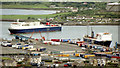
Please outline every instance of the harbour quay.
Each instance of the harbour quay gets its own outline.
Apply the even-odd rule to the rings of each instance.
[[[77,2],[52,2],[52,0],[49,2],[36,2],[38,1],[32,2],[22,2],[18,1],[14,2],[6,2],[2,1],[2,6],[0,9],[2,12],[1,17],[2,15],[2,19],[0,19],[1,30],[0,43],[0,68],[10,68],[14,67],[19,68],[95,68],[104,68],[108,67],[109,68],[113,68],[115,67],[120,68],[120,50],[119,29],[120,15],[118,7],[120,7],[120,2],[116,1],[107,1],[83,2],[85,1]]]
[[[41,39],[27,38],[26,36],[21,39],[21,37],[17,38],[16,39],[16,35],[15,38],[11,40],[4,39],[0,39],[2,40],[1,45],[0,47],[2,48],[1,55],[3,62],[1,62],[1,65],[4,66],[19,66],[17,67],[27,66],[43,67],[45,66],[46,68],[49,67],[71,67],[78,66],[76,67],[83,66],[119,66],[120,53],[118,48],[112,49],[106,46],[94,44],[92,43],[91,45],[90,41],[88,42],[86,42],[80,39],[55,39],[47,40]],[[11,64],[7,63],[9,62],[13,62]],[[8,44],[3,44],[3,43],[7,43]],[[26,38],[28,39],[23,39]]]
[[[47,44],[43,44],[42,41],[33,41],[36,43],[33,45],[35,49],[36,48],[44,47],[48,50],[46,51],[77,51],[75,50],[79,51],[83,51],[81,50],[83,49],[79,48],[73,44],[63,43],[62,43],[59,45],[53,45]],[[17,49],[10,47],[2,47],[1,45],[2,50],[2,54],[16,53],[26,53],[30,51],[25,50]],[[13,41],[9,41],[12,42],[14,44],[19,43],[15,41],[15,40]],[[24,45],[26,44],[23,42],[19,42],[22,43]]]

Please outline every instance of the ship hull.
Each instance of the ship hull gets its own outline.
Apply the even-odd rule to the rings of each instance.
[[[94,44],[101,45],[109,47],[109,45],[110,45],[112,41],[99,41],[90,39],[84,38],[83,39],[84,41],[91,44],[91,43]]]
[[[61,28],[63,27],[49,27],[45,28],[38,28],[26,29],[7,29],[9,30],[11,34],[24,33],[36,32],[40,32],[38,31],[42,32],[46,32],[57,31],[61,31]]]

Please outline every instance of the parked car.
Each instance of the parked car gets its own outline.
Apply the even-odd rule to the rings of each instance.
[[[71,67],[72,65],[68,63],[66,63],[65,62],[64,67]]]
[[[4,41],[0,44],[3,46],[8,47],[6,46],[12,47],[12,43],[7,41]]]

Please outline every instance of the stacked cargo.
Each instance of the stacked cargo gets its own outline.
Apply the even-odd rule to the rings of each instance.
[[[22,45],[20,46],[18,46],[17,49],[22,49],[24,47],[28,47],[30,45],[23,45],[25,46]]]
[[[44,44],[49,44],[53,42],[54,41],[43,41]]]
[[[57,56],[61,57],[69,57],[71,55],[67,54],[61,54]]]
[[[27,50],[31,51],[36,51],[38,49],[34,48],[32,48]]]
[[[80,55],[81,54],[78,53],[74,54],[76,57],[80,57]]]
[[[50,45],[60,45],[60,42],[51,42]]]
[[[82,46],[84,42],[85,41],[78,41],[77,44],[78,46],[82,47]]]
[[[62,40],[60,39],[51,39],[51,41],[60,42]]]
[[[114,55],[106,55],[106,57],[111,58],[113,58],[120,59],[120,55],[116,54]]]
[[[67,61],[70,59],[67,57],[58,57],[58,60]]]
[[[60,51],[51,51],[51,54],[60,54]]]
[[[60,53],[68,54],[75,53],[77,51],[61,51]]]
[[[84,53],[75,53],[73,54],[75,57],[79,57],[83,54],[86,54]]]
[[[21,47],[21,43],[19,43],[11,46],[14,48],[15,48],[20,45]]]
[[[108,54],[112,54],[112,52],[98,52],[94,54],[97,56],[107,56]]]
[[[80,40],[76,39],[72,39],[68,41],[70,44],[76,44],[80,42]]]
[[[86,43],[82,42],[78,43],[79,48],[80,47],[83,47],[91,49],[97,49],[101,51],[102,52],[109,52],[110,50],[110,48],[103,46],[91,44]]]
[[[78,53],[74,55],[77,57],[81,57],[84,58],[95,57],[95,55],[93,54],[88,54],[82,53]]]
[[[114,53],[118,56],[120,56],[120,53]]]
[[[91,54],[86,54],[85,53],[84,58],[95,57],[95,55]]]
[[[50,41],[43,41],[44,44],[56,45],[60,45],[60,42]],[[57,39],[57,41],[58,41],[58,40]]]
[[[67,42],[71,39],[61,39],[61,42]]]

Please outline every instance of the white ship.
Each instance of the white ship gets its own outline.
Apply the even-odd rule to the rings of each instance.
[[[89,43],[101,45],[108,46],[109,48],[110,43],[111,45],[112,39],[112,34],[106,32],[104,33],[97,33],[95,38],[94,36],[94,32],[90,33],[92,34],[90,38],[90,36],[85,36],[83,37],[84,41]]]
[[[61,31],[61,25],[59,24],[50,24],[48,21],[46,24],[42,24],[39,22],[15,22],[11,24],[10,28],[7,29],[9,30],[11,34],[22,33],[35,32],[40,32],[38,31],[42,32],[53,31]]]

